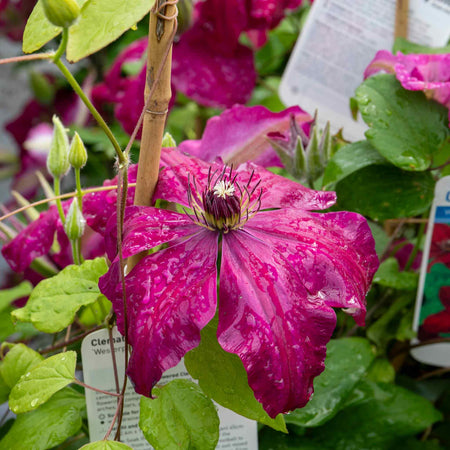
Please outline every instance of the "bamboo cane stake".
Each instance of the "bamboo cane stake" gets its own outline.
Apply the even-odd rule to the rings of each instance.
[[[144,97],[146,108],[144,115],[134,202],[135,205],[144,206],[151,206],[153,196],[158,178],[162,142],[169,103],[171,98],[171,73],[172,43],[176,24],[176,20],[170,20],[176,18],[177,12],[176,4],[178,0],[167,1],[163,0],[157,0],[150,13],[149,38],[147,61],[147,73]],[[127,262],[127,273],[131,270],[146,253],[130,257]]]
[[[409,4],[409,0],[397,0],[396,3],[395,27],[395,32],[394,37],[396,38],[400,37],[406,39],[408,34],[408,18]]]
[[[175,21],[166,19],[176,16],[177,10],[175,2],[168,2],[164,0],[157,0],[150,14],[149,41],[147,63],[147,77],[145,91],[145,101],[148,106],[144,116],[141,142],[134,205],[150,206],[158,177],[161,148],[168,108],[171,97],[171,48],[154,90],[152,98],[148,99],[149,93],[155,81],[156,76],[167,52],[168,45],[170,47]]]

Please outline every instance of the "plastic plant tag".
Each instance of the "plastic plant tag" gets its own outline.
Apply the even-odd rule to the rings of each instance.
[[[435,196],[430,216],[422,261],[414,319],[414,329],[417,333],[417,340],[412,343],[431,341],[445,337],[450,337],[450,175],[438,181],[435,190]],[[450,359],[450,342],[433,343],[429,344],[412,349],[411,353],[414,358],[421,362],[438,366],[448,366]]]
[[[304,28],[292,54],[280,85],[280,97],[287,106],[298,105],[312,114],[318,108],[318,121],[321,126],[330,121],[333,133],[344,127],[344,137],[351,140],[362,140],[367,126],[360,120],[356,123],[352,117],[349,101],[362,80],[364,71],[379,49],[391,50],[394,42],[394,29],[396,0],[315,0]],[[408,39],[419,44],[437,47],[445,45],[450,37],[450,4],[440,0],[409,0]]]
[[[92,333],[83,340],[81,351],[83,364],[84,382],[89,385],[110,392],[116,392],[108,330],[104,329]],[[220,437],[216,450],[258,450],[257,423],[216,404],[220,421]],[[102,440],[106,433],[116,410],[117,398],[86,389],[86,399],[90,440],[92,442]],[[135,450],[152,449],[139,427],[139,404],[141,396],[135,393],[133,387],[129,381],[127,388],[121,432],[121,440]],[[124,369],[124,338],[114,327],[113,332],[113,339],[120,385],[122,384]],[[165,372],[159,384],[165,384],[174,379],[192,379],[186,370],[183,360],[177,366]]]

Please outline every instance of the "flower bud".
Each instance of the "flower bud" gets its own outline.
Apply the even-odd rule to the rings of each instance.
[[[163,135],[162,146],[164,148],[169,148],[176,147],[177,145],[175,140],[171,134],[167,132]]]
[[[46,18],[50,21],[53,25],[61,27],[66,28],[70,27],[80,14],[80,8],[76,0],[43,0],[42,2]]]
[[[69,161],[71,166],[75,169],[80,169],[86,165],[87,159],[87,153],[86,149],[82,140],[76,131],[72,140],[71,145],[69,151]]]
[[[60,178],[66,174],[70,167],[68,156],[69,146],[69,140],[65,129],[59,118],[55,114],[53,117],[53,124],[54,124],[52,141],[50,151],[47,158],[47,167],[50,174],[55,178]]]
[[[64,226],[65,231],[68,237],[71,241],[75,241],[83,235],[86,223],[86,221],[81,212],[77,198],[74,199],[70,206],[69,210],[67,214],[66,219]]]

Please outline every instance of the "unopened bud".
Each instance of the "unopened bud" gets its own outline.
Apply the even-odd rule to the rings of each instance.
[[[87,161],[87,153],[86,149],[82,140],[76,131],[72,140],[71,145],[69,151],[69,161],[71,166],[76,169],[80,169],[84,167]]]
[[[42,1],[45,14],[47,18],[53,25],[61,27],[66,28],[70,27],[78,17],[80,14],[80,8],[76,0],[44,0]]]
[[[53,117],[53,124],[54,124],[52,141],[50,151],[47,158],[47,167],[50,174],[55,178],[60,178],[66,174],[70,167],[68,156],[69,146],[69,140],[65,129],[59,118],[55,114]]]
[[[86,223],[86,221],[81,212],[77,198],[74,199],[70,206],[69,210],[67,214],[66,219],[64,226],[65,231],[68,237],[71,241],[75,241],[83,235]]]
[[[162,147],[165,148],[169,148],[176,147],[176,142],[172,135],[170,133],[166,132],[163,137],[162,143]]]

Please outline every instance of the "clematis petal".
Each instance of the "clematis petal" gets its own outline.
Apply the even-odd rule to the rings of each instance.
[[[427,55],[417,54],[405,55],[398,53],[395,68],[396,76],[404,88],[410,90],[420,90],[426,92],[429,97],[450,108],[450,54],[433,54]]]
[[[379,263],[375,250],[375,244],[369,227],[364,217],[356,213],[342,212],[319,214],[290,209],[274,211],[261,212],[246,224],[245,229],[254,236],[281,252],[295,269],[298,276],[307,290],[309,298],[332,307],[346,308],[347,312],[354,317],[358,325],[364,325],[365,308],[365,298]]]
[[[190,220],[186,215],[166,210],[149,207],[137,206],[132,206],[125,209],[124,231],[123,235],[122,248],[123,257],[127,258],[131,256],[153,248],[157,246],[181,237],[189,236],[195,234],[199,231],[199,227]],[[116,256],[117,234],[117,225],[116,216],[114,215],[108,224],[107,230],[105,234],[105,239],[107,254],[111,261]]]
[[[313,391],[313,378],[323,371],[327,343],[332,335],[336,320],[334,311],[323,302],[316,302],[308,297],[308,293],[290,262],[283,254],[259,238],[245,232],[237,232],[224,235],[222,246],[222,261],[220,275],[218,340],[223,349],[240,357],[247,372],[250,386],[268,414],[272,417],[305,405]]]
[[[237,176],[236,180],[242,187],[251,180],[251,186],[255,186],[259,182],[263,190],[261,200],[261,209],[294,207],[304,210],[321,210],[332,206],[336,200],[335,192],[325,191],[316,191],[309,189],[298,183],[273,173],[253,163],[246,163],[238,167],[235,172]],[[215,162],[209,163],[182,153],[176,150],[165,149],[161,157],[162,165],[166,166],[160,173],[159,179],[154,198],[160,198],[188,206],[187,190],[190,182],[194,177],[200,192],[207,186],[208,172],[223,171],[223,165]],[[252,196],[252,202],[257,200],[260,190],[256,189]]]
[[[183,34],[182,38],[173,50],[172,80],[176,89],[201,104],[212,107],[230,107],[236,103],[245,103],[249,100],[256,81],[256,74],[252,50],[236,42],[231,55],[217,51],[210,38],[210,33],[206,32],[201,28],[194,26],[192,29]]]
[[[22,272],[29,266],[34,259],[48,253],[53,243],[58,216],[56,208],[51,208],[50,210],[40,214],[39,218],[30,224],[23,230],[11,241],[3,246],[2,250],[2,254],[12,269],[17,272]]]
[[[223,171],[223,164],[211,163],[192,157],[177,150],[163,147],[161,155],[161,167],[164,167],[160,172],[157,185],[155,190],[154,199],[162,199],[185,206],[189,206],[187,191],[190,183],[194,178],[200,190],[204,189],[207,185],[208,175],[209,171]]]
[[[394,56],[389,52],[384,50],[378,52],[373,60],[365,70],[364,77],[366,78],[380,71],[384,71],[390,73],[395,73],[396,77],[405,89],[410,90],[419,90],[424,91],[428,98],[434,99],[448,108],[450,108],[450,54],[409,54],[405,55],[399,52]]]
[[[365,79],[381,71],[388,73],[393,73],[395,72],[394,68],[396,63],[396,57],[389,51],[385,50],[381,50],[376,53],[374,58],[367,67],[364,72],[364,79]]]
[[[321,210],[331,207],[336,201],[336,194],[331,191],[317,191],[307,188],[299,183],[273,173],[255,164],[250,162],[237,167],[238,179],[240,183],[244,184],[249,177],[249,174],[253,173],[252,179],[252,183],[256,183],[260,181],[260,185],[262,186],[261,209],[278,208],[298,208],[302,210]],[[258,195],[258,189],[253,196]]]
[[[291,115],[294,115],[296,122],[301,126],[307,126],[312,119],[310,115],[297,106],[288,108],[281,112],[275,114],[262,106],[247,107],[240,105],[236,105],[217,116],[209,119],[201,140],[186,140],[180,144],[179,150],[200,158],[206,161],[214,161],[219,157],[228,164],[238,165],[248,161],[252,161],[264,167],[273,166],[282,166],[279,158],[266,138],[267,134],[273,132],[284,133],[288,131],[290,126]]]
[[[336,317],[331,307],[344,307],[361,325],[364,321],[366,294],[378,263],[372,236],[364,218],[354,213],[340,213],[316,214],[289,209],[261,212],[247,222],[244,229],[223,235],[218,338],[224,350],[239,355],[247,372],[250,386],[268,414],[274,417],[280,413],[304,406],[313,391],[313,378],[322,371],[326,345],[334,329]]]
[[[58,251],[52,254],[52,258],[60,267],[64,267],[72,262],[71,250],[69,241],[65,233],[57,211],[56,206],[52,206],[49,210],[41,213],[39,217],[25,228],[15,237],[2,247],[2,254],[12,269],[16,272],[22,272],[29,267],[33,260],[41,256],[47,255],[50,251],[55,239],[55,232],[59,248]],[[67,212],[71,201],[62,202],[64,211]]]
[[[116,213],[117,192],[116,188],[111,190],[95,192],[87,194],[83,197],[83,214],[89,226],[99,233],[103,235],[105,234],[106,226],[110,217]],[[128,176],[128,182],[133,184],[136,180],[137,172],[137,165],[133,165],[129,167]],[[129,187],[128,190],[127,201],[127,205],[133,205],[135,189],[134,187]],[[110,180],[106,180],[103,184],[103,186],[117,186],[118,178],[117,176]],[[102,214],[98,214],[100,210]]]
[[[197,235],[146,257],[138,263],[126,278],[129,343],[133,346],[128,368],[128,374],[139,394],[150,396],[152,388],[165,370],[176,365],[186,352],[198,345],[200,341],[200,331],[214,316],[216,308],[216,262],[218,249],[217,245],[218,235],[209,231],[201,229]],[[113,303],[114,310],[117,314],[119,330],[124,334],[122,294],[118,276],[118,261],[115,261],[109,272],[100,279],[99,288]]]

